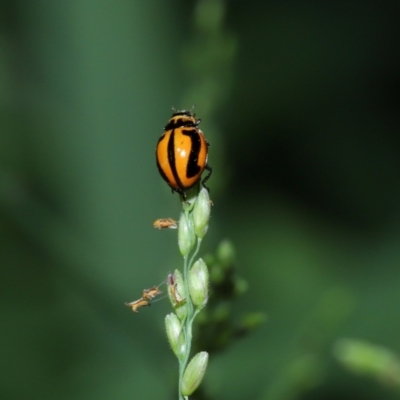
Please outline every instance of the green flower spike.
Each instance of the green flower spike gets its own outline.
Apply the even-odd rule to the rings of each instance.
[[[168,287],[168,295],[172,305],[179,319],[183,321],[187,315],[187,307],[185,306],[186,300],[186,293],[182,275],[179,270],[175,270],[173,274],[169,274],[167,283]]]
[[[175,354],[177,358],[181,360],[185,354],[186,347],[184,334],[182,328],[181,323],[176,314],[171,313],[166,316],[165,320],[167,336],[172,349]]]
[[[209,275],[207,266],[201,258],[193,265],[193,266],[189,273],[189,292],[193,303],[199,311],[207,304],[208,298]]]
[[[197,388],[200,384],[205,374],[208,362],[208,353],[203,351],[195,355],[190,362],[187,367],[185,371],[183,376],[181,388],[181,392],[183,396],[190,396]]]
[[[191,217],[189,213],[182,212],[180,218],[178,229],[178,245],[181,253],[184,258],[189,254],[193,247],[195,243],[195,236],[193,228],[193,222]]]
[[[207,232],[208,228],[208,224],[210,216],[211,208],[210,200],[208,190],[203,187],[200,191],[198,196],[194,205],[193,214],[193,219],[194,229],[197,236],[202,239]]]

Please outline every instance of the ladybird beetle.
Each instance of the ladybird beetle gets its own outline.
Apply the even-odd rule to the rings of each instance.
[[[196,118],[190,111],[182,110],[177,111],[173,114],[164,128],[164,132],[157,143],[156,152],[157,167],[162,177],[172,189],[182,195],[185,200],[186,196],[185,191],[191,188],[199,181],[204,170],[209,172],[201,182],[204,187],[209,190],[205,184],[211,175],[212,169],[207,163],[209,145],[202,132],[198,127],[201,120]]]

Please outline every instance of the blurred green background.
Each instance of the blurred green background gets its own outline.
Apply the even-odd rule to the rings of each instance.
[[[177,363],[165,338],[164,317],[171,310],[167,299],[134,314],[123,304],[139,297],[142,290],[162,282],[168,272],[181,265],[174,231],[154,231],[151,223],[159,217],[179,217],[178,195],[172,195],[156,169],[154,149],[173,108],[189,109],[193,103],[210,146],[209,162],[215,169],[209,183],[214,204],[211,224],[202,251],[214,251],[221,239],[230,238],[236,247],[238,273],[249,282],[249,290],[233,307],[238,316],[251,311],[265,311],[268,323],[211,360],[203,388],[209,399],[398,399],[397,357],[382,376],[352,373],[339,362],[333,350],[340,338],[360,339],[400,353],[400,228],[400,135],[400,64],[399,2],[229,1],[216,0],[130,1],[96,2],[92,0],[49,1],[3,0],[0,5],[0,219],[1,261],[0,398],[5,400],[68,399],[176,399]]]

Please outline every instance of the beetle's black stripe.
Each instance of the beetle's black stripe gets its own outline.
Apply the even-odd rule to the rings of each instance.
[[[164,128],[165,131],[174,129],[182,127],[194,127],[198,125],[198,123],[193,122],[193,120],[184,116],[181,118],[171,118],[168,122],[167,124]]]
[[[175,179],[176,183],[179,188],[183,187],[181,180],[180,180],[176,166],[175,155],[175,130],[172,130],[169,140],[167,148],[168,156],[168,160],[171,171]]]
[[[197,129],[183,129],[182,134],[190,137],[191,141],[191,149],[188,160],[186,174],[186,178],[190,178],[194,177],[200,173],[201,168],[198,164],[198,159],[201,148],[201,141],[200,134]]]

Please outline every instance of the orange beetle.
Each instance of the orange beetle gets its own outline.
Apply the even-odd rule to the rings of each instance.
[[[157,167],[162,177],[172,189],[186,198],[185,191],[189,189],[199,181],[204,170],[209,172],[201,182],[204,187],[208,190],[205,184],[211,175],[212,169],[207,163],[209,145],[202,132],[198,127],[201,120],[196,118],[190,111],[181,110],[174,113],[164,128],[164,132],[157,143],[156,154]]]

